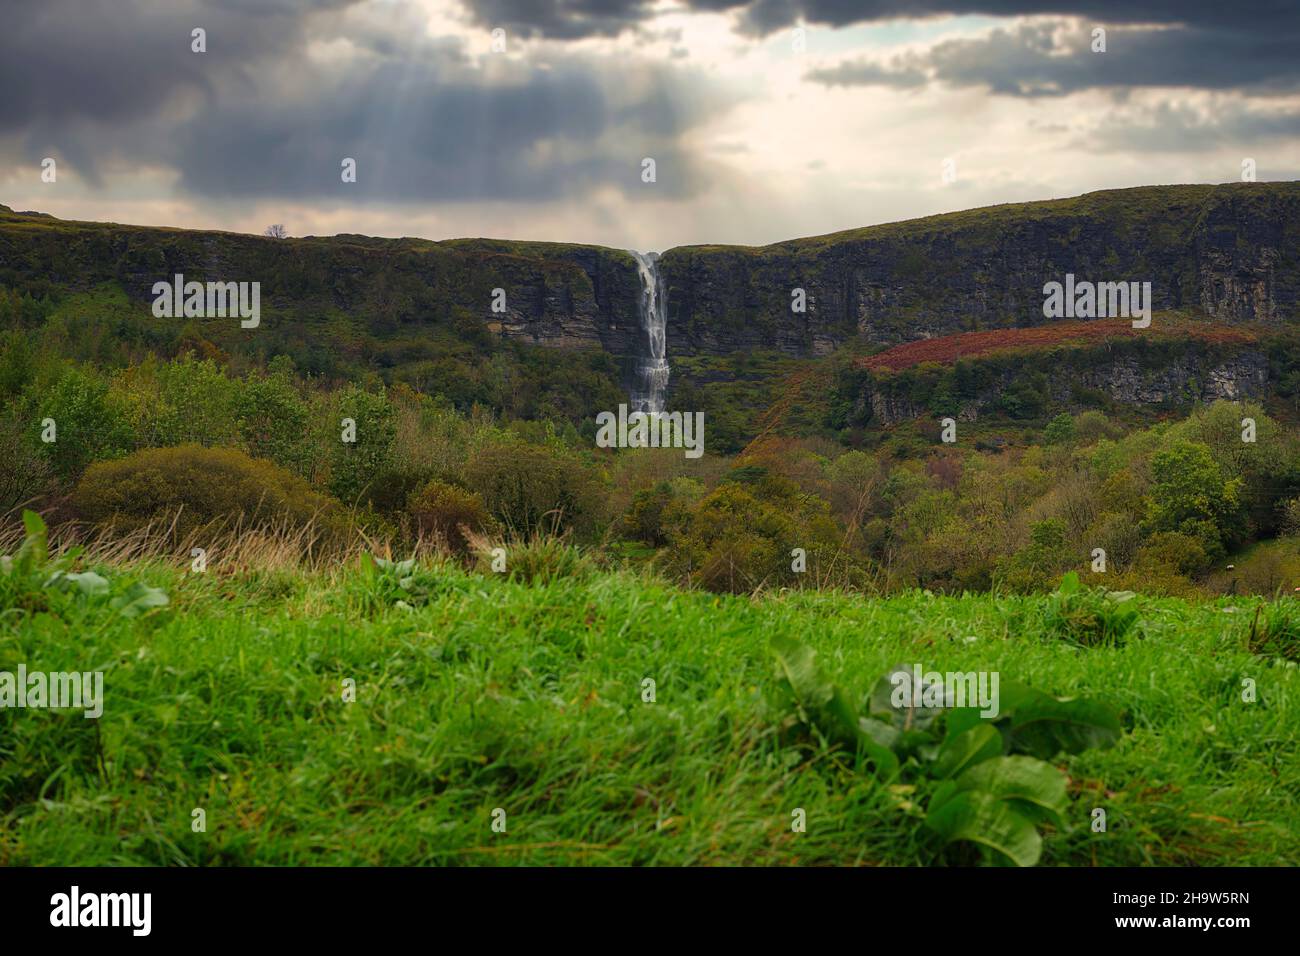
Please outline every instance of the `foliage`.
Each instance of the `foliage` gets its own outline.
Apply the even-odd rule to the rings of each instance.
[[[1138,620],[1139,614],[1135,593],[1128,591],[1110,591],[1104,588],[1090,588],[1081,584],[1078,573],[1071,571],[1063,577],[1057,590],[1050,595],[1044,608],[1044,625],[1047,632],[1057,635],[1081,646],[1121,645]]]
[[[394,409],[385,395],[349,385],[334,396],[332,402],[333,419],[329,426],[336,430],[332,447],[329,486],[330,492],[343,502],[351,504],[367,498],[374,489],[377,477],[385,473],[391,461],[392,447],[396,429]]]
[[[419,534],[431,537],[447,546],[455,553],[464,554],[471,549],[466,533],[491,533],[495,524],[480,495],[442,481],[432,480],[409,498],[407,507]]]
[[[287,523],[295,528],[314,523],[329,533],[342,527],[342,513],[338,503],[314,491],[304,480],[269,461],[254,459],[235,449],[209,449],[195,444],[172,448],[146,449],[115,461],[101,462],[91,466],[73,491],[70,503],[81,518],[96,525],[109,524],[122,533],[159,520],[174,528],[178,537],[216,520],[241,520],[249,527]]]
[[[1074,440],[1077,434],[1074,418],[1067,413],[1062,413],[1051,420],[1044,431],[1043,436],[1044,443],[1050,445],[1065,444]]]
[[[466,485],[479,493],[494,516],[511,532],[524,537],[537,533],[573,530],[581,535],[589,532],[601,517],[603,491],[601,481],[591,468],[573,454],[560,449],[514,441],[481,447],[471,455],[465,467]]]
[[[95,374],[77,369],[69,369],[37,403],[37,411],[31,420],[31,427],[38,432],[42,430],[46,419],[53,420],[56,440],[40,445],[60,479],[75,479],[93,461],[120,456],[131,447],[132,435],[123,406],[110,395],[107,382]]]
[[[474,543],[479,560],[479,569],[482,573],[533,586],[546,585],[562,579],[582,579],[594,572],[595,566],[590,558],[578,547],[571,543],[562,535],[535,534],[526,538],[500,543],[476,537]],[[498,572],[496,562],[499,557],[504,561],[504,572]]]
[[[1227,477],[1208,446],[1197,442],[1177,441],[1152,456],[1153,489],[1148,510],[1149,523],[1154,531],[1187,531],[1200,536],[1219,554],[1222,545],[1235,539],[1243,528],[1241,479]]]
[[[1037,826],[1048,822],[1061,831],[1069,830],[1066,777],[1048,762],[1059,754],[1077,754],[1091,748],[1112,746],[1121,736],[1120,718],[1107,704],[1083,699],[1057,699],[1022,685],[1002,682],[996,716],[985,717],[976,706],[957,707],[951,699],[932,704],[912,682],[911,670],[900,666],[881,678],[870,693],[868,713],[860,716],[845,692],[833,684],[816,664],[814,651],[790,638],[778,635],[771,640],[780,686],[793,706],[799,725],[822,734],[827,741],[856,752],[881,782],[928,797],[922,821],[941,847],[956,843],[972,843],[982,851],[984,861],[1032,867],[1041,856],[1043,842]]]
[[[232,404],[232,412],[236,419],[241,444],[250,457],[268,459],[285,468],[305,476],[307,457],[305,445],[309,430],[309,407],[299,394],[288,374],[282,371],[265,377],[250,377],[237,391]]]
[[[18,551],[12,555],[0,555],[0,609],[19,608],[28,611],[38,610],[77,620],[94,613],[96,606],[106,607],[123,618],[134,619],[169,604],[168,595],[161,589],[118,575],[107,578],[92,570],[72,571],[82,551],[79,547],[70,548],[53,556],[49,555],[48,532],[42,517],[27,509],[22,516],[25,534]]]

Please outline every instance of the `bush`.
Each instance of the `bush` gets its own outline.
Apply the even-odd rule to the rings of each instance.
[[[1069,540],[1064,522],[1056,517],[1033,523],[1030,532],[1030,543],[1000,563],[999,575],[1002,586],[1014,592],[1027,593],[1047,588],[1060,573],[1076,561],[1075,545]]]
[[[818,585],[826,582],[832,574],[851,578],[855,572],[846,554],[836,567],[841,537],[829,513],[829,504],[816,496],[802,493],[787,480],[758,477],[745,486],[728,479],[702,500],[690,515],[689,524],[674,533],[674,548],[666,554],[665,565],[671,574],[687,577],[697,585],[719,593],[748,593],[763,587]],[[805,570],[795,570],[792,551],[797,548],[804,551]]]
[[[1211,563],[1203,542],[1199,537],[1179,532],[1156,532],[1138,551],[1138,567],[1167,567],[1183,575],[1189,576],[1205,569]]]
[[[39,442],[34,438],[38,430],[34,427],[24,432],[21,421],[16,418],[0,421],[0,515],[5,514],[15,507],[42,497],[54,489],[54,470],[48,459],[39,449]]]
[[[704,489],[700,483],[688,478],[678,478],[670,481],[661,481],[651,488],[642,489],[635,494],[627,511],[623,516],[620,530],[626,536],[657,548],[667,545],[675,529],[679,529],[689,521],[690,511],[704,495]]]
[[[71,495],[71,506],[82,519],[97,524],[112,524],[120,531],[130,531],[159,519],[176,520],[175,529],[178,538],[217,519],[242,519],[255,525],[287,525],[300,527],[314,521],[330,532],[342,530],[342,512],[337,502],[318,493],[303,480],[271,462],[250,458],[240,450],[186,445],[176,447],[143,450],[118,460],[91,464]]]
[[[261,378],[251,377],[241,383],[235,396],[233,406],[238,425],[240,439],[250,457],[268,459],[301,475],[305,466],[304,440],[308,433],[309,415],[307,403],[302,400],[288,375],[282,372]]]
[[[484,533],[493,531],[495,524],[480,495],[441,481],[433,480],[409,497],[407,508],[420,535],[433,538],[460,555],[470,551],[470,544],[464,532]]]
[[[79,370],[70,370],[63,375],[50,391],[40,399],[38,412],[31,425],[39,432],[45,419],[53,419],[56,439],[40,446],[60,479],[75,479],[92,460],[120,455],[130,448],[133,439],[125,407],[110,394],[108,384],[93,373]]]
[[[548,447],[514,442],[489,445],[476,451],[466,465],[466,485],[479,490],[492,514],[507,528],[521,537],[543,532],[575,531],[584,532],[590,529],[598,518],[604,493],[591,468],[576,458]]]
[[[1062,413],[1053,418],[1044,431],[1043,438],[1044,444],[1049,445],[1066,444],[1075,440],[1077,433],[1074,419],[1068,413]]]
[[[350,505],[362,500],[371,500],[371,492],[380,476],[388,471],[392,458],[392,447],[396,431],[394,409],[385,394],[368,392],[355,386],[348,386],[332,397],[331,458],[329,489],[337,497]],[[355,425],[349,441],[342,441],[343,419],[348,419]]]

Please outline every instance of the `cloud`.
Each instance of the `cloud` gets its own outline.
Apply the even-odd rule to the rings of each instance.
[[[576,39],[597,36],[610,37],[636,27],[653,16],[653,0],[465,0],[465,5],[476,22],[487,28],[503,28],[511,35],[530,37],[543,36],[550,39]]]
[[[480,70],[424,58],[418,65],[392,61],[334,78],[324,73],[304,91],[216,109],[181,131],[177,159],[185,189],[203,196],[275,196],[456,201],[487,200],[540,201],[581,194],[600,185],[640,192],[640,163],[644,156],[656,158],[661,196],[687,196],[705,187],[708,173],[675,142],[697,114],[676,76],[656,76],[644,82],[644,93],[625,90],[633,67],[622,65],[617,82],[599,63],[575,61],[553,69],[522,67],[489,81]],[[339,176],[342,157],[357,159],[358,182],[344,185]]]
[[[852,60],[809,71],[808,80],[826,85],[880,85],[911,89],[927,82],[957,87],[983,87],[996,94],[1028,97],[1059,96],[1089,89],[1129,89],[1147,87],[1181,87],[1212,90],[1247,89],[1266,94],[1285,93],[1300,89],[1300,58],[1295,54],[1300,38],[1295,15],[1272,20],[1252,16],[1214,27],[1162,26],[1111,26],[1107,29],[1105,53],[1092,51],[1092,21],[1034,20],[992,30],[982,37],[945,39],[927,49],[884,60]]]
[[[1078,148],[1100,152],[1123,151],[1150,153],[1195,153],[1230,147],[1255,151],[1258,146],[1269,141],[1300,137],[1300,111],[1276,109],[1244,109],[1242,103],[1235,101],[1203,105],[1184,102],[1161,102],[1109,113],[1075,142]]]
[[[128,0],[102,7],[65,0],[20,4],[0,42],[0,86],[25,92],[0,99],[0,155],[17,150],[30,162],[55,154],[92,186],[101,186],[105,169],[171,168],[181,193],[208,199],[259,197],[450,201],[493,200],[546,201],[605,187],[642,195],[641,159],[653,156],[658,166],[657,196],[678,199],[706,188],[711,172],[680,141],[691,129],[730,101],[697,72],[626,56],[548,56],[544,50],[522,61],[494,54],[473,58],[461,37],[428,37],[417,9],[405,4],[384,11],[343,0],[316,4],[301,0],[178,0],[174,3]],[[190,31],[197,25],[207,29],[207,54],[190,51]],[[358,163],[357,183],[342,184],[339,164],[347,156]]]

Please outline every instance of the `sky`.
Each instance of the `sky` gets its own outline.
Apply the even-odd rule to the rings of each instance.
[[[590,243],[652,251],[695,242],[754,245],[979,206],[1068,196],[1115,186],[1238,181],[1249,159],[1259,181],[1300,178],[1300,2],[1267,0],[1241,5],[1195,0],[282,0],[6,0],[0,15],[0,203],[66,218],[252,232],[281,222],[292,236],[356,233],[441,239],[474,236]],[[344,159],[355,160],[356,182],[344,182]]]

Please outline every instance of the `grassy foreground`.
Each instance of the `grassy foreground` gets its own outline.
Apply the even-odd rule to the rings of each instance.
[[[914,802],[925,795],[877,782],[840,749],[783,736],[769,638],[785,634],[816,649],[821,666],[857,700],[895,663],[941,670],[993,670],[1052,694],[1100,697],[1121,711],[1125,733],[1117,746],[1052,761],[1069,775],[1070,831],[1045,827],[1042,865],[1293,864],[1300,862],[1300,694],[1296,667],[1245,651],[1254,606],[1141,598],[1137,634],[1122,647],[1078,647],[1048,632],[1041,621],[1046,598],[904,596],[880,600],[835,593],[797,592],[752,599],[687,592],[623,572],[589,572],[533,585],[437,565],[422,571],[416,597],[385,592],[359,570],[183,573],[157,563],[99,570],[163,588],[171,605],[129,618],[106,603],[62,595],[6,600],[0,619],[0,671],[104,670],[104,713],[97,722],[71,711],[0,709],[0,864],[18,865],[181,864],[821,864],[908,865],[959,862],[921,827]],[[1099,806],[1107,813],[1107,832],[1092,832],[1089,814]],[[806,810],[807,832],[791,832],[793,809]],[[1257,701],[1242,702],[1242,678],[1255,680]],[[206,833],[191,828],[195,808],[206,812]],[[506,833],[491,828],[496,808],[506,811]],[[655,680],[655,702],[642,701],[644,679]],[[355,680],[355,702],[343,701],[346,679]]]

